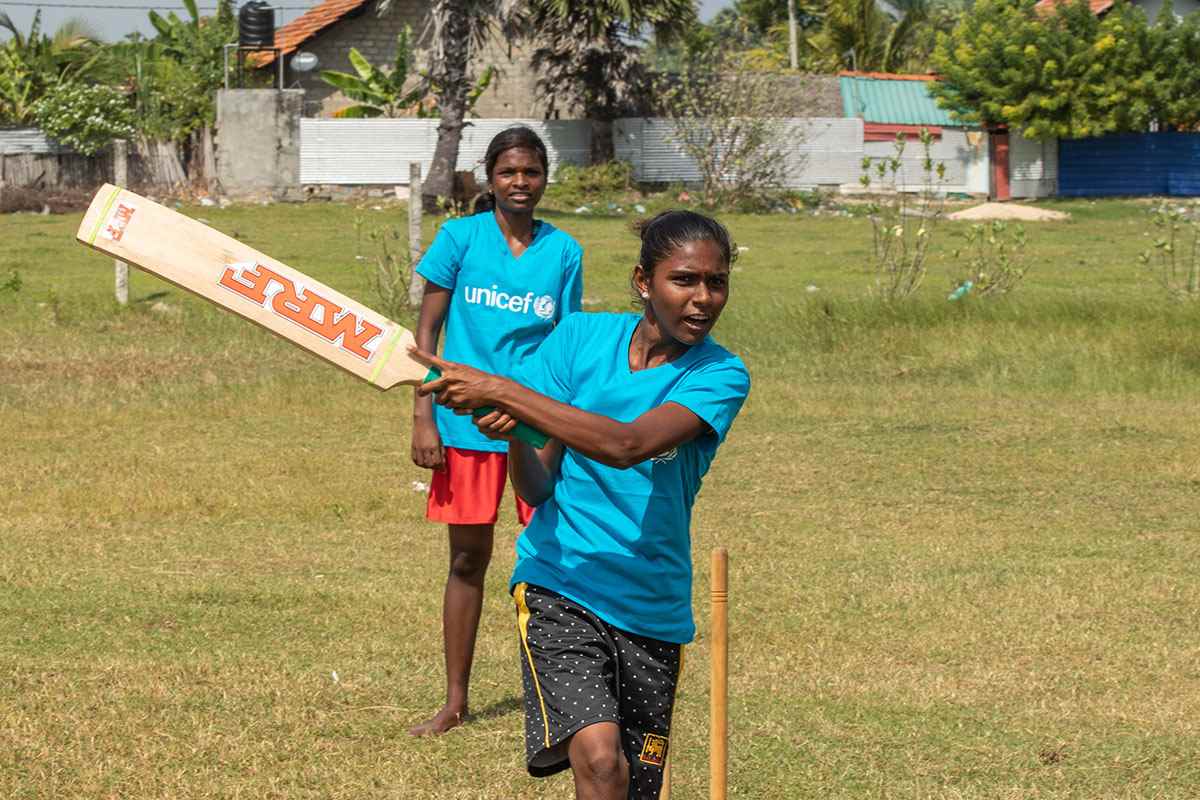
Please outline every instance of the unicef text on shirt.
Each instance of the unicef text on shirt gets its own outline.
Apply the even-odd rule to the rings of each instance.
[[[537,316],[543,319],[553,319],[556,305],[552,296],[544,295],[534,298],[533,292],[528,292],[524,296],[498,291],[498,285],[493,285],[491,289],[480,287],[464,286],[464,299],[468,303],[505,310],[515,313],[528,314],[531,308]]]

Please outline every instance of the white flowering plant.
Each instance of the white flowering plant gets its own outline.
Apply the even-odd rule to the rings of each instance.
[[[116,139],[132,137],[135,133],[134,112],[125,94],[113,87],[69,82],[54,87],[35,105],[34,114],[37,125],[51,139],[84,155],[93,155]]]

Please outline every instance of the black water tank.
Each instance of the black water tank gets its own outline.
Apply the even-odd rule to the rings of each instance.
[[[266,3],[259,0],[253,0],[240,8],[238,21],[239,35],[239,45],[243,47],[270,48],[274,46],[275,25],[274,20],[275,10]]]

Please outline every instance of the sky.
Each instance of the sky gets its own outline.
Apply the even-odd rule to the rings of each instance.
[[[38,8],[42,9],[41,21],[43,31],[50,33],[63,22],[72,17],[79,17],[87,21],[101,38],[107,41],[117,41],[132,31],[139,31],[146,35],[153,35],[154,31],[148,20],[147,10],[154,8],[164,15],[174,9],[181,18],[188,18],[182,2],[167,0],[11,0],[0,0],[0,11],[6,12],[23,34],[27,33]],[[270,0],[277,10],[277,25],[285,24],[322,0]],[[732,4],[732,0],[699,0],[700,18],[706,21],[722,8]],[[215,9],[215,0],[197,0],[202,14]],[[7,30],[0,33],[0,40],[8,38]]]

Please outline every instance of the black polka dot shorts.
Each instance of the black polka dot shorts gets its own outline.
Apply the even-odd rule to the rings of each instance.
[[[580,605],[549,590],[529,584],[519,584],[514,588],[520,634],[525,704],[527,769],[532,776],[544,777],[569,768],[566,751],[558,746],[584,727],[601,722],[614,722],[621,728],[623,749],[630,766],[630,800],[654,800],[659,797],[667,758],[671,717],[682,657],[682,645],[633,634],[611,626]]]

